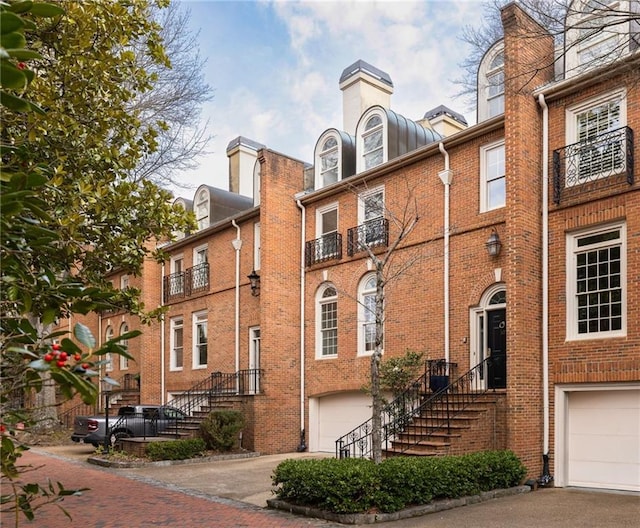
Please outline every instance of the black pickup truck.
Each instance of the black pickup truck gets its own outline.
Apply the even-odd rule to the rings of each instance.
[[[118,410],[118,414],[109,418],[109,444],[114,445],[120,438],[157,436],[158,433],[179,425],[180,421],[186,419],[186,414],[176,408],[164,405],[136,405],[122,407]],[[94,416],[90,417],[80,416],[74,419],[74,431],[71,438],[75,442],[82,442],[92,444],[95,448],[105,443],[105,416]]]

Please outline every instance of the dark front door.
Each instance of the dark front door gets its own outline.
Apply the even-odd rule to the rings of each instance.
[[[506,353],[506,309],[502,309],[492,310],[487,312],[488,324],[487,346],[491,360],[489,366],[489,388],[506,388],[506,376],[507,370],[506,362],[507,358]]]

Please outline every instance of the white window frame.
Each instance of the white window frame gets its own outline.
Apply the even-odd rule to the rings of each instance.
[[[481,61],[478,73],[477,80],[478,84],[477,89],[477,95],[478,99],[477,103],[478,123],[504,113],[504,59],[501,67],[490,68],[497,56],[502,53],[504,58],[504,43],[501,39],[489,49]],[[500,73],[501,71],[503,76],[502,88],[502,92],[498,94],[490,95],[491,85],[489,78]],[[502,96],[502,111],[494,113],[490,112],[490,101],[498,98]]]
[[[359,193],[358,198],[358,225],[362,225],[367,221],[374,220],[385,216],[385,209],[386,197],[384,184]],[[382,194],[382,204],[380,214],[366,219],[367,206],[367,201],[371,196]]]
[[[566,139],[566,145],[572,145],[579,141],[579,134],[577,121],[579,116],[589,111],[613,102],[618,102],[619,106],[619,123],[612,130],[627,126],[627,96],[626,89],[620,89],[614,91],[605,93],[574,106],[570,107],[566,110],[566,125],[565,129]],[[583,182],[579,178],[572,182],[566,182],[566,186],[578,185]],[[590,181],[599,177],[591,175],[587,178]],[[607,171],[603,173],[603,177],[611,173]]]
[[[566,236],[566,318],[566,337],[567,341],[625,337],[627,326],[627,297],[626,266],[627,262],[626,249],[626,222],[620,222],[586,229],[569,233]],[[621,329],[615,330],[580,333],[578,327],[578,317],[577,266],[577,255],[584,252],[601,250],[619,245],[620,251]],[[578,240],[612,231],[619,230],[619,239],[595,243],[582,247],[578,247]]]
[[[254,206],[260,205],[261,199],[261,164],[259,160],[256,160],[253,171],[253,202]]]
[[[318,290],[316,294],[316,359],[330,359],[338,357],[338,331],[339,327],[338,308],[338,299],[337,290],[332,283],[324,283]],[[323,307],[331,304],[335,304],[335,327],[323,328]],[[335,331],[335,353],[325,353],[325,332]],[[330,297],[324,297],[325,293],[332,288],[336,294]]]
[[[342,180],[342,160],[341,139],[335,130],[330,130],[321,135],[316,145],[315,156],[315,189],[319,189],[325,187]],[[327,170],[323,170],[323,160],[329,156],[335,156],[336,160],[336,164]],[[336,176],[335,181],[325,181],[325,174],[335,171]],[[325,145],[331,140],[335,141],[335,145],[325,149]]]
[[[336,244],[332,242],[325,243],[324,237],[338,232],[339,220],[339,215],[338,202],[331,202],[333,203],[318,208],[316,211],[316,239],[319,239],[319,243],[316,246],[316,261],[322,260],[337,256],[339,248],[335,247],[335,251],[330,251]],[[333,211],[336,211],[336,228],[331,231],[324,231],[324,224],[323,219],[325,214]]]
[[[357,128],[357,153],[356,172],[359,173],[370,170],[383,164],[388,161],[388,137],[387,130],[388,126],[386,114],[378,107],[369,110],[364,114],[359,121]],[[379,132],[382,134],[382,143],[380,148],[382,149],[382,159],[380,163],[374,166],[366,167],[365,156],[371,152],[365,152],[365,138]],[[370,130],[366,130],[365,128],[370,119],[375,116],[381,118],[381,124]]]
[[[209,220],[210,216],[210,195],[209,190],[205,188],[198,191],[194,205],[194,211],[198,228],[200,230],[207,228],[210,224]]]
[[[366,350],[367,344],[366,334],[368,329],[372,324],[375,332],[375,301],[376,289],[375,284],[376,278],[375,273],[367,273],[361,280],[358,286],[358,293],[357,297],[358,301],[358,339],[357,356],[371,356],[375,350],[375,340],[370,350]],[[367,298],[373,297],[373,311],[367,308]],[[372,279],[374,284],[373,288],[367,288],[367,285]]]
[[[128,274],[122,274],[120,278],[120,289],[123,290],[129,288],[130,284],[130,278]]]
[[[194,312],[192,315],[192,367],[194,370],[207,368],[207,363],[200,363],[200,346],[206,345],[207,349],[207,362],[208,360],[208,320],[207,311]],[[204,325],[205,335],[205,342],[198,342],[198,328],[200,325]]]
[[[126,356],[120,355],[120,360],[119,362],[120,370],[129,370],[129,360]],[[119,336],[129,332],[129,326],[126,321],[121,323],[119,331]],[[128,352],[128,339],[123,339],[125,340],[120,340],[118,344]]]
[[[105,357],[105,372],[112,372],[114,368],[113,361],[113,356],[111,352],[108,352]],[[113,328],[110,324],[106,329],[105,334],[105,342],[112,340],[114,337],[114,332]]]
[[[170,263],[170,274],[183,273],[180,281],[172,280],[172,284],[169,286],[174,286],[173,291],[168,292],[170,295],[183,294],[185,285],[184,283],[185,271],[184,256],[181,252],[180,254],[171,256]]]
[[[170,323],[170,371],[182,371],[184,366],[184,318],[181,316],[171,318]],[[181,345],[177,347],[177,341],[176,337],[179,330],[182,334]],[[181,361],[178,365],[178,357],[177,350],[181,349]]]
[[[260,270],[261,262],[261,225],[259,221],[254,224],[254,265],[253,269],[256,271]]]
[[[506,203],[506,162],[505,141],[502,139],[480,147],[480,212],[486,212],[505,207]],[[502,149],[503,155],[504,175],[489,179],[489,168],[487,159],[490,152],[500,148]],[[505,201],[498,205],[489,205],[490,196],[489,189],[490,182],[502,180],[504,184]]]

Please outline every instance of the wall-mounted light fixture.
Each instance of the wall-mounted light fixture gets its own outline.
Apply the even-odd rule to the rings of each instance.
[[[502,244],[499,238],[497,231],[494,228],[485,244],[485,246],[490,256],[493,257],[498,256],[500,252]]]
[[[251,273],[247,276],[250,282],[251,292],[252,296],[260,296],[260,276],[253,269]]]

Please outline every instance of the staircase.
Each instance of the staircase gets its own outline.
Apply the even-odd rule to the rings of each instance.
[[[407,455],[416,456],[429,456],[459,454],[483,450],[503,448],[506,444],[505,431],[505,394],[488,388],[489,383],[490,357],[460,377],[455,377],[455,364],[447,363],[443,360],[429,361],[423,375],[394,400],[382,409],[382,444],[383,456]],[[340,458],[349,457],[372,457],[371,441],[372,423],[371,419],[336,441],[336,456]]]

